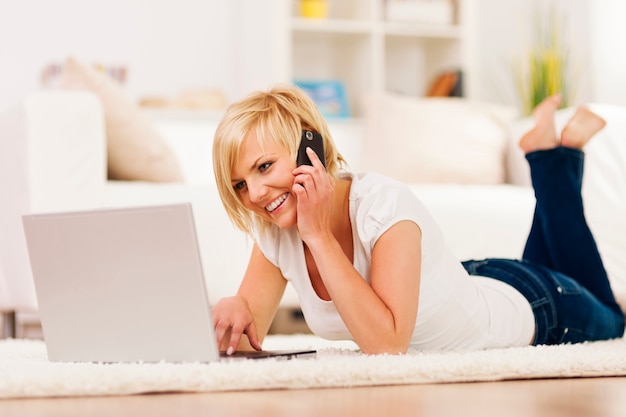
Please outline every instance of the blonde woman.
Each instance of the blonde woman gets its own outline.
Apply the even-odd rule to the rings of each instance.
[[[283,86],[253,94],[229,107],[216,132],[213,149],[215,177],[223,204],[234,224],[253,238],[255,243],[238,294],[221,300],[212,308],[219,347],[231,354],[238,349],[260,349],[288,281],[298,293],[307,324],[315,334],[327,339],[353,339],[365,353],[403,354],[409,349],[476,349],[586,341],[621,337],[624,329],[624,317],[614,298],[594,240],[585,221],[581,195],[583,147],[605,122],[582,106],[558,137],[553,120],[561,98],[557,96],[545,100],[534,112],[536,125],[520,142],[530,164],[537,202],[532,228],[522,260],[494,259],[459,262],[445,244],[444,237],[426,208],[406,185],[378,174],[356,174],[347,172],[345,162],[335,147],[328,126],[312,101],[297,87]],[[306,149],[313,165],[296,166],[296,153],[303,129],[318,132],[323,136],[326,169],[312,149]]]

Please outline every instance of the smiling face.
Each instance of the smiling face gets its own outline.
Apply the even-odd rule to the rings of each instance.
[[[262,218],[284,229],[294,226],[297,222],[296,199],[295,195],[291,193],[294,180],[292,171],[296,166],[290,150],[271,140],[259,139],[255,130],[251,130],[242,142],[236,163],[232,166],[231,177],[231,183],[245,208],[255,213]]]
[[[296,154],[302,130],[307,129],[317,131],[323,136],[327,174],[337,178],[345,163],[334,144],[326,122],[313,101],[301,90],[293,85],[275,87],[265,92],[257,92],[242,100],[231,104],[217,127],[213,142],[213,168],[217,186],[222,203],[234,225],[253,236],[274,224],[284,228],[296,224],[295,199],[291,192],[292,176],[291,171],[295,166]],[[265,155],[272,158],[267,160],[255,160]],[[234,188],[238,182],[242,187],[239,191]],[[263,140],[258,142],[257,137]]]

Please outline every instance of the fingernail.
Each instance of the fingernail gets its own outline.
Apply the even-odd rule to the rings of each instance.
[[[227,350],[227,355],[231,355],[233,354],[235,349],[231,346],[229,346]]]

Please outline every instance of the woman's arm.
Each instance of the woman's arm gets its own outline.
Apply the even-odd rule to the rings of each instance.
[[[350,260],[331,231],[333,220],[333,198],[337,195],[335,184],[329,177],[316,154],[308,148],[307,152],[314,167],[302,166],[294,170],[295,177],[293,191],[298,196],[298,229],[301,237],[311,253],[325,287],[353,338],[365,353],[404,353],[408,348],[416,321],[419,296],[421,265],[421,231],[417,224],[411,221],[401,221],[393,225],[379,237],[372,251],[370,278],[369,285],[353,266]],[[334,216],[344,222],[350,221],[346,214],[334,212]]]
[[[287,283],[279,269],[266,259],[256,243],[253,248],[245,274],[236,296],[222,299],[212,309],[216,335],[220,349],[227,351],[261,349],[261,344],[267,333],[274,317],[283,294]],[[247,334],[247,338],[242,338],[243,334]]]
[[[405,353],[409,345],[416,321],[419,296],[421,257],[421,232],[418,226],[410,221],[402,221],[389,228],[378,240],[372,252],[371,277],[371,286],[357,272],[332,235],[307,242],[325,286],[345,324],[356,342],[365,353]]]

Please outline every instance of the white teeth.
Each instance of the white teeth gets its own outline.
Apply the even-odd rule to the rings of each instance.
[[[269,212],[270,212],[274,211],[277,207],[285,201],[287,197],[287,194],[284,194],[278,198],[272,202],[272,203],[265,207],[265,210]]]

